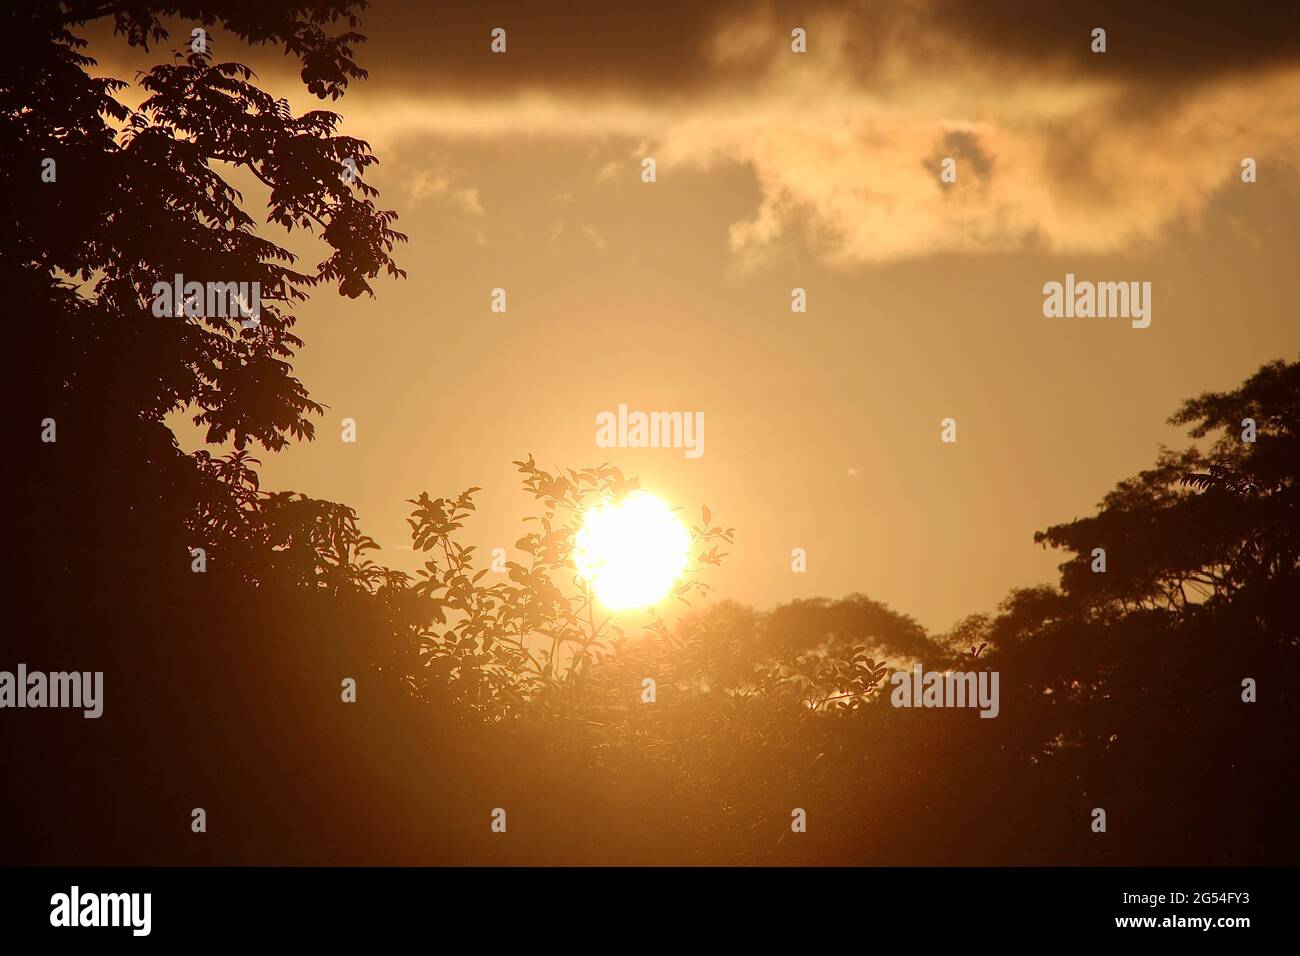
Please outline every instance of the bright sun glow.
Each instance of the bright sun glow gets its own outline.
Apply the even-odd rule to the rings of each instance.
[[[689,533],[668,507],[654,496],[642,491],[634,491],[618,502],[607,501],[589,509],[575,538],[574,560],[582,578],[590,582],[598,600],[612,611],[648,607],[664,597],[687,566],[690,547]]]

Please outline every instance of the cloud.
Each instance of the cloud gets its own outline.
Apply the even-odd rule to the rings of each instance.
[[[1030,248],[1059,252],[1106,253],[1159,241],[1172,229],[1194,225],[1215,194],[1240,185],[1240,159],[1253,155],[1267,176],[1295,169],[1294,143],[1300,138],[1300,13],[1294,2],[1257,4],[1234,13],[1226,30],[1222,4],[1051,3],[867,0],[855,4],[681,3],[652,15],[632,6],[582,2],[561,11],[537,4],[442,9],[426,31],[411,28],[427,8],[395,3],[368,10],[361,59],[372,66],[372,80],[354,88],[340,105],[348,133],[370,140],[381,153],[421,137],[536,145],[554,139],[589,141],[617,159],[595,169],[597,183],[616,182],[640,155],[654,155],[660,171],[745,166],[759,189],[757,205],[729,229],[729,246],[741,264],[758,265],[794,242],[807,245],[827,262],[848,266],[948,253],[981,253]],[[440,197],[474,217],[484,212],[476,189],[432,163],[411,177],[407,199],[414,204]],[[489,30],[499,24],[509,29],[508,54],[488,52]],[[1094,25],[1107,27],[1109,53],[1092,54],[1087,40]],[[808,54],[793,54],[788,43],[792,23],[808,30]],[[937,163],[948,155],[958,160],[958,182],[942,184]]]
[[[813,244],[828,260],[844,264],[888,261],[943,252],[984,252],[1030,247],[1054,251],[1107,252],[1159,239],[1172,226],[1194,223],[1215,193],[1240,184],[1240,161],[1245,156],[1265,157],[1279,177],[1296,163],[1290,146],[1300,135],[1300,74],[1292,70],[1244,83],[1219,83],[1170,103],[1165,110],[1137,118],[1126,114],[1118,91],[1101,88],[1082,102],[1064,94],[1059,108],[1005,91],[995,106],[962,110],[959,103],[928,110],[919,104],[903,112],[867,98],[837,98],[803,114],[736,116],[709,129],[668,133],[661,166],[679,160],[703,162],[724,154],[751,164],[763,197],[753,217],[732,227],[731,246],[741,255],[757,256],[797,228],[811,230]],[[942,184],[935,156],[946,148],[958,161],[958,183]]]
[[[484,214],[478,188],[470,186],[457,186],[453,184],[451,174],[437,172],[434,168],[426,167],[416,171],[405,185],[407,208],[415,208],[431,198],[438,198],[447,201],[467,215],[478,217]]]
[[[964,63],[979,63],[1012,80],[1029,76],[1058,81],[1101,79],[1170,88],[1300,64],[1300,6],[1292,0],[1262,0],[1234,9],[1219,0],[1179,0],[1175,3],[1122,0],[766,0],[661,0],[653,9],[603,0],[573,0],[561,5],[525,0],[429,5],[427,0],[382,0],[361,11],[359,62],[372,71],[370,82],[418,94],[496,96],[526,90],[611,93],[660,99],[722,89],[743,89],[779,55],[789,59],[790,29],[800,25],[808,31],[808,63],[832,49],[841,52],[840,75],[856,84],[882,88],[907,75],[939,76]],[[222,58],[236,55],[268,78],[298,74],[299,64],[274,49],[244,47],[215,25],[210,30]],[[109,62],[125,49],[110,17],[99,17],[74,31],[92,40],[91,53]],[[154,49],[163,52],[189,31],[188,20],[166,19],[173,35]],[[1099,25],[1108,31],[1108,54],[1092,55],[1089,34]],[[508,52],[494,55],[489,49],[490,31],[497,27],[508,30]]]
[[[601,166],[597,171],[595,175],[595,180],[600,183],[615,182],[624,171],[624,165],[616,160],[610,160]]]
[[[836,56],[827,55],[821,64],[781,68],[742,95],[725,92],[661,106],[633,99],[531,94],[489,99],[365,101],[363,134],[377,141],[415,136],[509,141],[553,138],[604,141],[626,150],[642,143],[662,172],[676,168],[703,170],[740,163],[750,169],[761,196],[753,214],[732,224],[729,245],[743,263],[758,264],[790,242],[806,243],[826,261],[841,265],[888,262],[940,253],[980,253],[1029,248],[1061,252],[1108,252],[1162,239],[1170,228],[1194,224],[1216,192],[1240,186],[1240,161],[1251,155],[1279,176],[1295,164],[1293,145],[1300,136],[1300,70],[1290,67],[1242,78],[1229,76],[1165,99],[1147,113],[1133,113],[1126,85],[1110,81],[1012,81],[967,65],[945,77],[920,76],[883,94],[839,79]],[[941,183],[938,159],[951,155],[957,160],[958,182]],[[602,181],[621,168],[614,163],[596,172]]]
[[[902,59],[929,73],[943,73],[953,58],[994,63],[1007,76],[1031,74],[1064,79],[1097,76],[1178,86],[1254,69],[1268,70],[1300,61],[1300,7],[1291,0],[1266,0],[1231,9],[1220,0],[1182,0],[1172,3],[1107,0],[785,0],[663,0],[653,8],[598,0],[573,0],[560,6],[521,0],[441,5],[432,16],[426,0],[383,0],[363,12],[361,31],[369,37],[359,55],[391,80],[417,90],[500,93],[525,88],[619,91],[664,96],[745,84],[774,53],[789,52],[790,29],[800,25],[808,31],[809,59],[834,46],[846,51],[845,75],[864,83],[886,81]],[[1110,53],[1097,58],[1089,50],[1091,29],[1107,28]],[[508,53],[496,56],[489,51],[489,31],[498,26],[508,30]]]

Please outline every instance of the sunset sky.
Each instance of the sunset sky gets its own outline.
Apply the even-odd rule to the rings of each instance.
[[[764,608],[794,598],[862,592],[937,629],[996,605],[1011,587],[1050,582],[1062,557],[1033,545],[1034,531],[1090,512],[1107,490],[1183,437],[1163,422],[1184,397],[1234,386],[1266,360],[1295,356],[1300,339],[1300,169],[1300,50],[1297,5],[958,2],[573,4],[377,3],[365,14],[357,60],[371,75],[331,107],[306,94],[287,58],[215,35],[216,58],[245,61],[298,111],[330,107],[344,115],[344,132],[370,141],[382,164],[367,177],[411,241],[395,253],[409,279],[376,282],[377,298],[348,301],[322,288],[299,310],[297,374],[327,411],[313,441],[263,458],[263,485],[351,504],[391,565],[413,571],[404,499],[483,486],[470,541],[511,548],[530,509],[510,461],[533,453],[543,467],[586,467],[608,459],[693,516],[704,503],[738,533],[729,561],[712,579],[720,595]],[[1043,285],[1070,273],[1082,280],[1151,282],[1153,323],[1043,317]],[[597,448],[595,416],[623,403],[634,409],[704,412],[706,450]],[[123,77],[165,57],[110,42],[87,30],[102,73]],[[197,447],[198,435],[179,414],[172,419],[184,447]],[[941,158],[957,158],[958,182],[939,182]],[[236,176],[256,219],[264,195]],[[942,418],[957,419],[958,443],[940,443]],[[508,313],[489,311],[492,288],[507,289]],[[791,313],[791,288],[807,289],[807,314]],[[489,52],[492,28],[507,29],[507,53]],[[808,550],[808,573],[791,573],[793,547]],[[1258,183],[1241,182],[1242,158],[1258,160]],[[807,29],[807,54],[790,51],[792,28]],[[1107,29],[1107,53],[1090,52],[1092,28]],[[343,417],[357,420],[357,443],[339,440]],[[656,159],[657,182],[641,182],[642,158]],[[166,49],[181,46],[191,24],[179,24]]]

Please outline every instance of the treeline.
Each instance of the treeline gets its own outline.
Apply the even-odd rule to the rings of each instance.
[[[1050,528],[1038,538],[1067,552],[1059,586],[1015,590],[994,614],[971,616],[942,636],[866,597],[792,602],[764,612],[710,599],[699,576],[683,582],[680,597],[707,598],[700,611],[632,633],[603,621],[569,564],[567,535],[589,499],[635,486],[613,467],[556,475],[518,463],[540,509],[505,580],[476,571],[474,550],[457,541],[473,511],[473,495],[413,499],[412,543],[429,561],[417,579],[369,563],[367,540],[347,507],[259,489],[248,456],[183,455],[157,423],[118,424],[128,443],[88,455],[64,437],[35,466],[18,521],[27,559],[11,567],[19,601],[8,653],[30,664],[105,671],[106,719],[24,712],[4,728],[24,786],[9,788],[5,810],[26,823],[9,850],[40,862],[376,862],[1281,863],[1294,857],[1299,524],[1296,520],[1300,363],[1268,364],[1236,391],[1191,400],[1175,415],[1207,447],[1162,455],[1156,467],[1119,484],[1093,516]],[[888,675],[918,662],[927,670],[998,671],[1000,716],[986,721],[973,710],[891,707]],[[699,556],[733,537],[707,510],[694,531]],[[190,833],[191,808],[206,808],[210,832]],[[507,835],[490,833],[490,812],[507,810]],[[357,703],[342,702],[342,678],[357,680]],[[807,833],[790,832],[793,809],[807,812]],[[84,433],[83,418],[68,413],[63,435]],[[1095,808],[1107,811],[1107,833],[1090,829]],[[193,572],[194,543],[207,552],[205,572]],[[1254,442],[1240,440],[1242,418],[1254,419]],[[1248,677],[1259,699],[1242,700]],[[1105,572],[1092,571],[1104,545]]]

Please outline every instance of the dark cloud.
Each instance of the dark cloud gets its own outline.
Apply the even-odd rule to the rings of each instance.
[[[1223,75],[1300,62],[1300,1],[1272,0],[1242,5],[1213,0],[806,0],[779,3],[766,0],[665,0],[655,3],[588,0],[548,3],[531,0],[432,2],[428,0],[375,0],[361,15],[359,63],[371,72],[370,85],[394,90],[493,94],[528,89],[672,96],[723,86],[743,86],[762,76],[788,44],[792,26],[809,28],[808,57],[837,45],[848,53],[841,67],[867,88],[908,79],[881,70],[903,61],[914,71],[936,76],[975,67],[993,76],[1106,77],[1129,81],[1144,104],[1152,88],[1169,91]],[[279,72],[297,67],[272,52],[220,42],[217,55],[238,58],[265,72]],[[742,35],[757,24],[771,32],[724,61],[715,56],[715,45],[729,33]],[[97,53],[113,60],[107,17],[77,31],[94,39]],[[508,30],[508,53],[503,56],[490,52],[490,31],[497,26]],[[1108,53],[1090,53],[1090,31],[1099,25],[1108,31]],[[165,49],[182,44],[186,32],[180,23]]]
[[[515,0],[508,2],[429,3],[422,0],[376,0],[363,16],[362,32],[370,38],[361,53],[386,83],[491,92],[523,86],[629,88],[674,90],[710,81],[708,45],[720,26],[754,4],[736,1],[651,3],[578,0],[562,3]],[[498,26],[507,30],[507,54],[498,56],[490,51],[490,31]]]
[[[987,179],[993,167],[992,157],[986,152],[976,134],[963,130],[953,130],[945,133],[944,137],[936,144],[934,152],[929,156],[923,165],[926,170],[932,173],[939,168],[943,160],[950,157],[957,160],[962,171],[973,173],[977,181],[981,182]]]
[[[809,56],[827,41],[811,25],[844,17],[840,27],[860,80],[871,82],[876,64],[897,53],[938,71],[954,53],[995,71],[1098,75],[1158,82],[1188,82],[1300,60],[1300,2],[1280,0],[1238,5],[1218,0],[1088,0],[1076,3],[1052,0],[886,0],[784,2],[673,0],[651,4],[584,0],[555,4],[525,0],[432,4],[417,0],[376,0],[363,17],[363,31],[371,38],[360,55],[385,83],[491,91],[522,86],[628,88],[668,93],[742,79],[784,47],[791,26],[810,26]],[[750,60],[719,64],[710,52],[719,34],[755,22],[772,25],[777,46],[754,51]],[[508,54],[500,57],[489,52],[489,32],[498,25],[508,31]],[[1091,30],[1099,25],[1108,31],[1108,53],[1099,56],[1090,51]]]
[[[1085,2],[1044,2],[1040,0],[936,0],[932,7],[932,22],[972,47],[1046,69],[1148,79],[1154,81],[1193,81],[1300,61],[1300,4],[1293,0],[1267,0],[1246,4],[1212,0],[1089,0]],[[1099,55],[1091,52],[1091,32],[1098,26],[1107,30],[1107,54]]]

